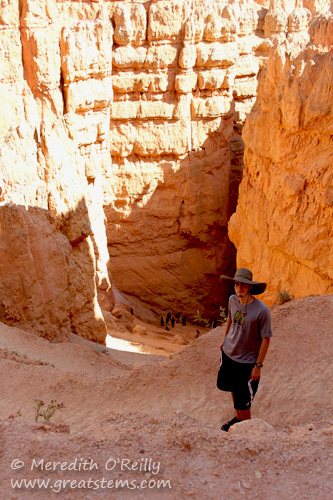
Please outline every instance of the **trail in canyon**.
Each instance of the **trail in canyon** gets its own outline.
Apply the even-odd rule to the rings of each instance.
[[[331,349],[333,296],[304,298],[271,308],[274,336],[254,405],[252,421],[236,424],[230,433],[222,433],[219,426],[233,414],[231,398],[215,388],[219,359],[218,346],[224,327],[219,327],[193,340],[179,351],[166,357],[114,351],[86,341],[77,343],[55,344],[5,325],[1,325],[1,369],[3,384],[0,412],[1,418],[1,447],[3,488],[7,498],[31,498],[32,490],[12,490],[9,478],[40,477],[54,481],[68,479],[87,481],[90,476],[97,482],[104,478],[134,481],[136,485],[145,480],[155,487],[145,489],[125,487],[115,490],[104,488],[89,489],[64,487],[61,498],[109,498],[112,493],[117,498],[184,498],[236,500],[249,497],[267,499],[280,498],[327,499],[331,482],[331,423],[332,395],[328,389],[332,384]],[[29,468],[33,458],[70,463],[77,457],[96,460],[98,471],[48,471]],[[64,401],[66,407],[53,417],[50,424],[34,423],[34,400],[37,396],[47,402],[53,399]],[[150,459],[161,465],[158,474],[145,470],[120,469],[121,460],[112,471],[105,470],[105,464],[110,458],[123,459],[147,465]],[[34,498],[56,497],[55,489],[33,488]],[[173,488],[157,489],[156,479],[170,479]],[[26,464],[22,470],[12,471],[11,464],[16,457]],[[11,421],[7,417],[20,409],[22,416]]]

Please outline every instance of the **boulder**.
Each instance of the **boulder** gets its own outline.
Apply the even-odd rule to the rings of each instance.
[[[134,326],[132,332],[134,334],[143,335],[147,335],[147,328],[141,325],[138,325],[138,324]]]

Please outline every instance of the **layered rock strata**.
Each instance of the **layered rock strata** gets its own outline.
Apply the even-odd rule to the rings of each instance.
[[[2,320],[10,324],[16,319],[20,325],[50,339],[62,339],[71,331],[89,339],[104,342],[107,333],[100,307],[112,309],[114,302],[110,279],[103,207],[102,170],[108,168],[110,160],[106,139],[108,129],[109,107],[112,100],[111,69],[112,26],[109,19],[97,19],[98,4],[87,5],[79,11],[79,2],[65,2],[26,0],[22,2],[10,0],[0,11],[3,65],[0,81],[1,103],[1,202],[40,207],[54,219],[52,233],[56,241],[62,241],[61,234],[66,238],[68,258],[65,269],[60,268],[57,260],[49,259],[48,275],[64,275],[62,292],[69,298],[63,304],[63,309],[53,306],[40,282],[39,259],[31,257],[32,272],[39,274],[36,286],[27,291],[10,284],[6,266],[8,258],[1,261],[3,280],[1,284],[7,288]],[[15,302],[22,305],[29,301],[29,316],[36,319],[34,326],[25,320],[26,307],[18,317],[16,307],[9,306]],[[34,238],[42,243],[47,237],[47,224],[41,224],[39,234],[36,226]],[[75,16],[71,17],[71,11],[62,13],[60,8],[75,8]],[[30,235],[26,233],[25,247],[30,249]],[[53,309],[52,317],[45,313],[45,307]],[[26,267],[18,273],[23,279],[23,272],[31,272]],[[7,232],[2,220],[1,236]],[[58,293],[58,287],[54,286],[53,295]],[[29,218],[29,211],[22,219]],[[18,299],[20,289],[23,295]]]
[[[331,13],[314,20],[311,24],[308,39],[293,38],[275,47],[270,57],[265,75],[259,85],[258,99],[248,118],[244,129],[245,151],[245,168],[236,212],[231,218],[229,225],[229,234],[237,249],[238,265],[250,267],[256,275],[269,283],[264,298],[269,302],[275,301],[277,290],[287,290],[297,298],[313,294],[333,293],[333,240],[332,236],[333,206],[333,149],[332,144],[333,122],[333,59],[332,55],[333,35],[333,19]]]
[[[40,207],[53,215],[56,231],[67,238],[73,256],[71,274],[76,276],[75,287],[86,299],[74,301],[71,327],[79,334],[94,339],[93,327],[88,334],[84,325],[95,319],[99,326],[100,310],[111,311],[114,304],[111,279],[117,289],[160,313],[169,309],[192,315],[198,309],[213,317],[228,293],[220,288],[219,275],[234,268],[235,251],[228,238],[227,224],[236,204],[238,186],[242,173],[243,144],[241,134],[244,121],[255,101],[258,75],[265,66],[270,47],[296,32],[307,34],[307,25],[321,2],[307,2],[307,10],[291,2],[267,3],[186,0],[154,1],[9,0],[0,6],[0,32],[2,52],[2,70],[0,78],[1,202]],[[89,263],[89,276],[94,275],[98,299],[88,311],[86,306],[90,291],[85,289],[86,272],[81,272],[81,262]]]
[[[227,237],[227,223],[236,205],[238,186],[242,173],[243,144],[241,134],[243,123],[255,101],[258,75],[265,66],[270,47],[289,33],[306,32],[312,15],[309,9],[295,8],[295,4],[273,5],[270,9],[249,3],[159,1],[146,4],[115,3],[111,15],[114,21],[113,67],[112,79],[114,95],[111,110],[111,125],[109,138],[112,166],[105,186],[105,209],[112,276],[117,288],[131,296],[136,296],[159,312],[171,310],[193,315],[197,309],[212,317],[218,314],[219,305],[224,304],[228,291],[220,287],[219,274],[233,271],[235,252]]]

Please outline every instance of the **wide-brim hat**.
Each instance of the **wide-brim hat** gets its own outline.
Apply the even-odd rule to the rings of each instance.
[[[251,271],[249,269],[245,268],[239,268],[236,272],[234,278],[233,278],[223,275],[220,276],[221,279],[225,279],[235,281],[252,285],[251,291],[251,295],[256,295],[260,294],[264,292],[266,288],[266,283],[262,282],[253,281],[253,275]]]

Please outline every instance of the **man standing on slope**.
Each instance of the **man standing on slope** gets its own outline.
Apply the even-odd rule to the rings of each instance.
[[[253,296],[264,292],[267,284],[253,281],[251,271],[245,268],[239,268],[233,278],[222,276],[221,278],[234,281],[235,294],[229,298],[228,316],[224,338],[220,346],[221,354],[221,363],[216,386],[221,390],[231,392],[233,399],[236,416],[220,428],[227,432],[233,424],[251,418],[251,404],[258,387],[264,360],[267,352],[272,334],[270,313],[268,307]]]

